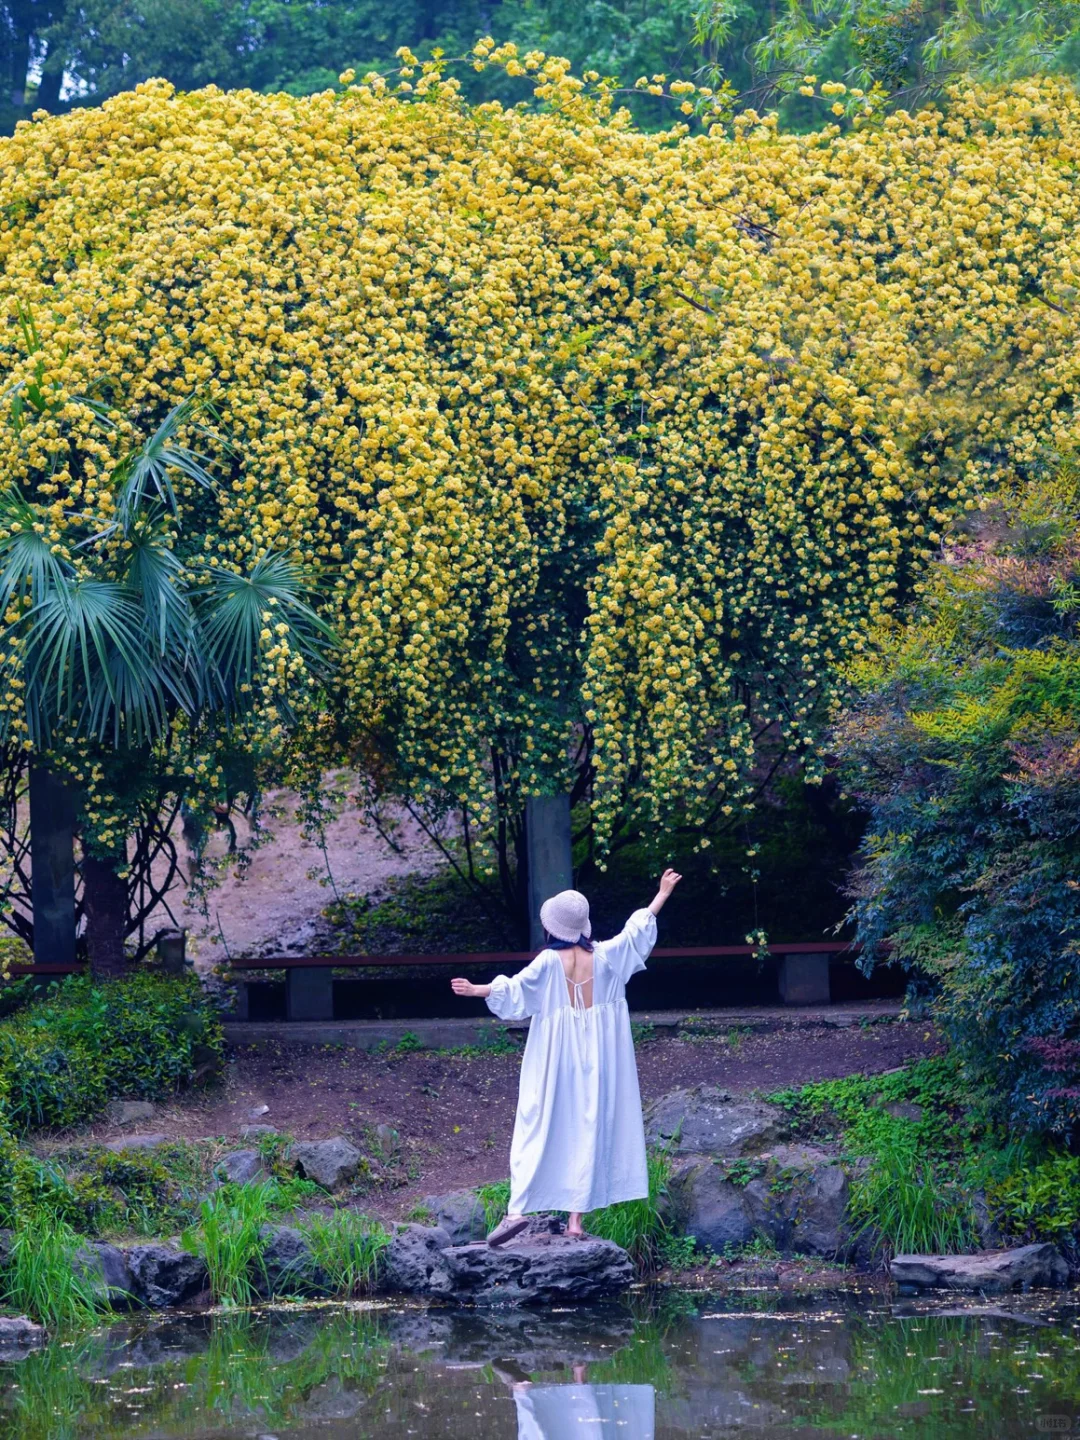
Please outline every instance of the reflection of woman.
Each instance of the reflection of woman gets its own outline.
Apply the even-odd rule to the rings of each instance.
[[[525,1213],[552,1210],[569,1212],[568,1234],[582,1236],[582,1214],[617,1202],[648,1197],[648,1176],[639,1090],[625,991],[627,979],[643,969],[656,940],[656,916],[681,877],[668,869],[650,906],[634,913],[619,936],[593,946],[587,898],[575,891],[564,891],[543,904],[540,917],[550,942],[528,966],[513,978],[500,975],[489,985],[475,985],[461,978],[451,982],[456,994],[482,997],[500,1019],[532,1018],[521,1071],[518,1106],[511,1152],[511,1192],[508,1216],[489,1237],[489,1244],[503,1244],[526,1227]]]
[[[604,1440],[655,1440],[655,1394],[652,1385],[583,1384],[585,1366],[575,1366],[575,1378],[580,1382],[572,1385],[547,1385],[515,1384],[513,1390],[517,1412],[518,1440]]]

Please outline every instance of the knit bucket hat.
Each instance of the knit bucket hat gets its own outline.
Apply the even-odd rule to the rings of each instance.
[[[540,910],[541,923],[547,933],[557,939],[572,943],[582,937],[591,938],[591,923],[589,917],[589,903],[584,895],[572,889],[563,891],[544,902]]]

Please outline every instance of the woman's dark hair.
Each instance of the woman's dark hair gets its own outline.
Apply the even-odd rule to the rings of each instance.
[[[558,950],[573,948],[579,946],[591,952],[594,948],[594,942],[583,934],[575,941],[567,941],[552,936],[545,931],[546,948]]]

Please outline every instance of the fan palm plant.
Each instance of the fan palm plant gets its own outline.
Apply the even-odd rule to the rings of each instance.
[[[174,408],[149,439],[122,458],[113,473],[109,516],[66,517],[61,534],[48,507],[33,504],[15,485],[0,494],[0,677],[0,741],[21,740],[40,758],[76,742],[118,751],[154,749],[179,721],[190,731],[231,729],[267,697],[266,651],[271,643],[301,660],[309,675],[325,675],[334,635],[308,604],[310,583],[301,565],[287,553],[263,554],[245,570],[222,568],[184,555],[175,476],[209,492],[215,486],[204,459],[178,442],[178,432],[193,420],[195,406],[189,401]],[[126,847],[122,837],[110,853],[84,843],[83,871],[88,951],[96,973],[114,973],[124,967],[123,942],[127,920]],[[295,719],[280,688],[272,695],[278,718]]]

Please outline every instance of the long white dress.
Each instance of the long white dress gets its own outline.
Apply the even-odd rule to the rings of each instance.
[[[495,977],[487,1004],[498,1017],[509,1021],[532,1017],[521,1070],[518,1105],[511,1151],[511,1214],[555,1210],[585,1212],[648,1195],[646,1152],[637,1072],[625,991],[627,979],[642,970],[656,940],[656,919],[648,909],[636,910],[619,936],[596,945],[593,955],[592,1007],[584,1008],[579,989],[572,1000],[559,952],[545,948],[519,975]]]

